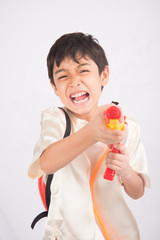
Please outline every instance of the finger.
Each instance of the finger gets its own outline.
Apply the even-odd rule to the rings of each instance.
[[[118,165],[114,164],[107,164],[107,167],[115,171],[119,171],[119,169],[122,168]]]
[[[107,152],[106,160],[107,159],[112,160],[116,158],[116,154],[110,150],[110,151]]]
[[[111,157],[108,156],[108,153],[105,159],[105,165],[108,167],[112,165],[114,165],[114,163],[115,159]]]
[[[122,155],[122,153],[115,153],[110,151],[107,153],[106,162],[113,164],[115,164],[119,166],[121,166],[121,164],[125,164],[123,163],[128,162],[128,155],[126,150],[125,149]],[[126,154],[125,152],[126,151]]]
[[[120,151],[121,154],[124,155],[128,155],[128,153],[126,149],[124,144],[115,144],[114,147],[115,148]]]
[[[109,150],[110,149],[111,151],[112,147],[112,144],[108,144],[107,146]]]
[[[108,127],[106,123],[105,127],[106,129],[105,130],[107,134],[114,136],[123,136],[124,135],[123,131],[114,129]]]
[[[111,143],[119,143],[123,141],[125,137],[121,130],[119,130],[111,129],[107,127],[104,133],[106,135],[109,137],[110,137],[111,141]]]

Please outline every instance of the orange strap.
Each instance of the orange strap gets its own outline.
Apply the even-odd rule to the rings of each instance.
[[[102,231],[105,238],[105,240],[111,240],[106,229],[104,224],[103,221],[102,216],[101,218],[100,214],[97,209],[94,201],[93,192],[93,187],[95,179],[101,165],[105,158],[107,153],[109,150],[108,148],[104,153],[100,159],[97,163],[94,169],[90,179],[90,188],[92,200],[94,213],[97,220]]]

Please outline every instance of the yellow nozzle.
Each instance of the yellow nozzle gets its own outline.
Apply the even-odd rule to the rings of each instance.
[[[109,123],[107,123],[107,126],[112,129],[121,130],[123,129],[124,125],[124,119],[122,123],[120,123],[118,119],[110,119]]]

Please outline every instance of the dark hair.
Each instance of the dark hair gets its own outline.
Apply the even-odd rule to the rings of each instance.
[[[51,48],[47,57],[47,62],[48,74],[49,78],[54,85],[55,85],[53,77],[53,67],[55,62],[58,68],[62,60],[66,57],[71,57],[74,61],[78,63],[77,56],[78,53],[78,57],[83,57],[85,58],[87,56],[94,61],[97,65],[99,70],[99,74],[101,74],[107,64],[108,67],[108,62],[103,49],[99,44],[97,40],[91,35],[84,34],[80,32],[76,32],[74,33],[66,34],[62,36],[55,42]]]

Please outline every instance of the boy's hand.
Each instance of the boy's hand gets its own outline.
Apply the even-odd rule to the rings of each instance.
[[[112,169],[113,170],[114,170],[118,177],[119,176],[125,178],[129,176],[131,169],[130,165],[129,164],[129,157],[125,147],[124,144],[117,144],[113,146],[120,151],[120,153],[116,153],[109,151],[107,154],[105,162],[107,167]]]
[[[123,182],[124,189],[125,191],[131,198],[136,199],[140,198],[144,193],[144,185],[145,187],[144,181],[141,175],[140,175],[133,170],[129,164],[129,157],[125,147],[124,144],[117,144],[113,146],[121,152],[119,153],[107,152],[106,161],[105,159],[106,165],[109,169],[110,168],[115,171],[116,175],[120,177],[121,177],[121,181]]]
[[[95,140],[95,142],[97,142],[99,141],[104,143],[108,145],[111,144],[119,143],[125,140],[127,135],[128,128],[125,124],[125,126],[123,130],[116,130],[108,128],[105,122],[105,113],[107,108],[111,106],[113,106],[113,104],[107,104],[109,105],[105,105],[98,108],[94,117],[90,123],[89,121],[89,124],[91,128],[91,132],[92,136]]]

